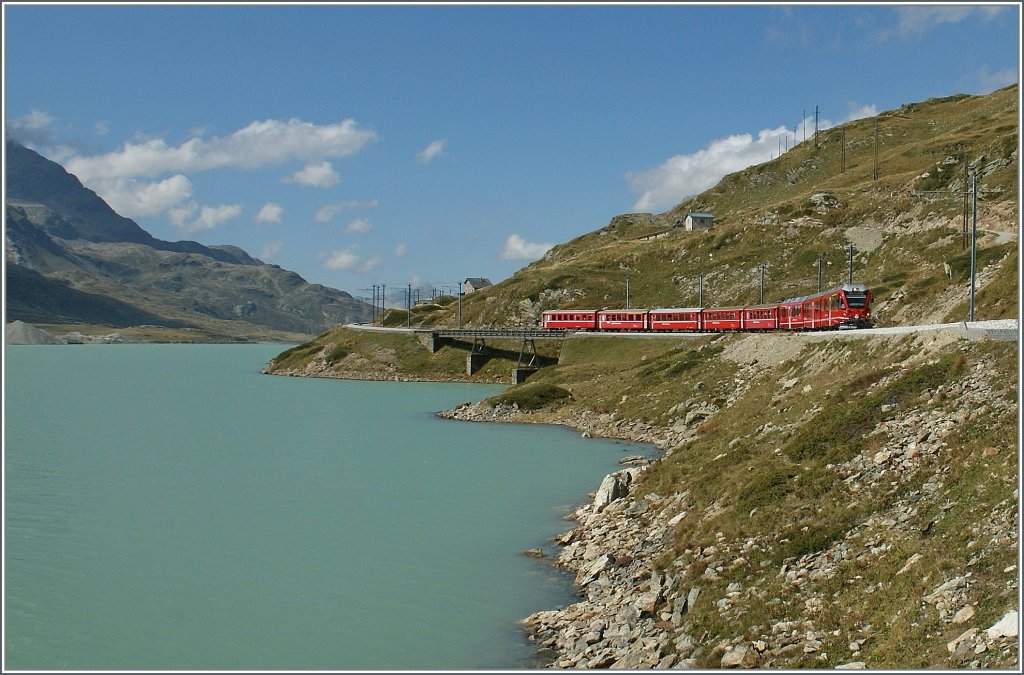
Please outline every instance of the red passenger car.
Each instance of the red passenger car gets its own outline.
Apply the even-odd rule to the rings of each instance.
[[[701,322],[702,330],[707,331],[741,330],[742,324],[743,308],[739,307],[733,308],[706,308],[701,311]]]
[[[542,312],[543,328],[551,330],[595,330],[597,323],[597,310],[554,310]]]
[[[648,329],[654,331],[690,331],[695,332],[700,330],[700,318],[701,308],[675,308],[671,309],[653,309],[648,312]]]
[[[742,329],[748,331],[773,330],[778,328],[778,306],[774,305],[761,305],[759,306],[745,307],[742,311]]]
[[[635,310],[622,309],[618,310],[602,310],[598,312],[597,324],[598,330],[609,331],[641,331],[645,330],[647,326],[646,317],[648,310]]]

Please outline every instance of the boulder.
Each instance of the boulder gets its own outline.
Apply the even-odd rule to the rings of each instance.
[[[1018,619],[1018,612],[1015,610],[1011,610],[1004,615],[1001,619],[992,626],[986,630],[986,634],[989,639],[996,639],[1002,637],[1017,637],[1019,632]]]
[[[629,487],[636,475],[636,470],[629,470],[627,469],[607,475],[602,482],[595,496],[593,501],[595,512],[601,512],[614,500],[627,496]]]
[[[722,656],[721,663],[721,668],[752,668],[756,667],[758,658],[755,650],[749,644],[743,643],[733,647]]]

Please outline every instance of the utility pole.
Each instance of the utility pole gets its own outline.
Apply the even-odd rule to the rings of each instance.
[[[703,274],[701,273],[698,278],[698,307],[703,307],[702,294],[703,296]]]
[[[853,266],[854,248],[853,244],[850,244],[849,249],[849,266],[848,283],[853,284]]]
[[[976,171],[973,176],[972,187],[972,225],[971,248],[971,263],[970,267],[971,279],[970,292],[969,315],[969,321],[973,322],[975,319],[975,290],[976,254],[977,212],[978,176]]]
[[[460,282],[458,289],[458,307],[457,324],[457,328],[461,330],[462,326],[462,298],[463,294],[462,283]]]
[[[818,147],[818,126],[819,112],[817,104],[815,110],[815,115],[814,138],[814,146],[816,150]]]
[[[407,297],[406,301],[407,309],[407,327],[411,327],[411,317],[412,299],[412,295],[411,282],[407,286]]]
[[[362,288],[358,289],[360,292],[364,292],[373,290],[375,293],[375,288],[373,289]],[[371,324],[373,319],[372,314],[371,315]]]
[[[760,266],[760,297],[759,304],[764,304],[764,283],[765,269],[765,265],[763,262]]]
[[[630,277],[627,272],[625,280],[626,284],[625,310],[630,308]]]
[[[872,180],[877,180],[878,176],[878,121],[876,117],[874,125],[874,160],[872,176]]]
[[[817,259],[817,274],[818,278],[817,287],[818,292],[820,293],[822,289],[822,257],[820,254]]]
[[[840,173],[845,173],[845,157],[846,153],[845,132],[845,128],[841,132],[841,150],[840,169]]]
[[[965,157],[964,164],[964,180],[962,228],[962,250],[966,250],[968,233],[968,191],[967,187],[968,183],[968,163]]]

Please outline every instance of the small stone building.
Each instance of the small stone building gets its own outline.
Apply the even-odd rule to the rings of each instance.
[[[463,284],[463,291],[466,295],[482,289],[493,285],[489,279],[483,278],[467,278]]]
[[[713,215],[709,213],[699,212],[689,212],[684,221],[686,231],[691,231],[710,228],[713,223]]]

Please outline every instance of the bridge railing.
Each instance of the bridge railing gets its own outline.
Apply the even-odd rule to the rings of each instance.
[[[446,337],[450,338],[469,337],[475,338],[480,337],[529,339],[564,339],[569,331],[563,330],[531,329],[424,329],[416,332],[422,332],[438,337]]]

